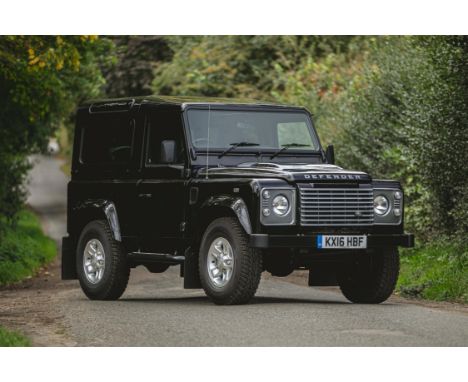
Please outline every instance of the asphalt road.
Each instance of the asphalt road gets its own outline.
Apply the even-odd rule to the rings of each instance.
[[[468,315],[466,311],[416,305],[398,298],[380,305],[360,305],[352,304],[334,290],[310,288],[270,277],[263,277],[257,295],[251,304],[242,306],[215,306],[205,296],[203,291],[183,289],[177,266],[162,274],[151,274],[144,268],[140,267],[132,271],[128,289],[120,300],[111,302],[88,301],[80,291],[78,282],[59,282],[58,287],[36,291],[47,296],[47,309],[54,317],[51,324],[61,328],[60,332],[68,344],[89,346],[330,346],[468,346]],[[59,240],[65,233],[66,177],[60,172],[58,160],[42,156],[31,174],[29,203],[40,213],[47,231],[53,238]],[[42,334],[40,344],[49,344]]]

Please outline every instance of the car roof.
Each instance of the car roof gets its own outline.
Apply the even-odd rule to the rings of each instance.
[[[131,109],[134,104],[148,104],[178,106],[183,110],[187,107],[192,105],[209,106],[207,105],[217,106],[251,106],[275,108],[305,109],[302,107],[256,100],[245,98],[228,98],[206,97],[190,97],[170,96],[150,95],[144,96],[122,98],[106,99],[96,99],[85,102],[81,107],[89,108],[90,112],[109,111],[113,110],[117,111],[120,110],[122,111]]]

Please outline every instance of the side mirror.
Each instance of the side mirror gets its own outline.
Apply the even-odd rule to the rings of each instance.
[[[334,147],[333,145],[329,145],[326,150],[325,154],[326,160],[328,164],[335,164],[335,160]]]
[[[176,146],[176,142],[173,140],[163,140],[161,143],[161,154],[160,163],[167,164],[172,164],[176,162],[177,150]]]

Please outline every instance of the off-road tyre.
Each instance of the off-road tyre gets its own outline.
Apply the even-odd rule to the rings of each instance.
[[[374,251],[370,254],[370,261],[363,262],[342,270],[338,274],[338,282],[343,295],[350,301],[354,303],[369,304],[376,304],[384,302],[390,297],[394,290],[399,274],[399,254],[398,250],[395,246],[394,248],[379,249]]]
[[[130,272],[130,268],[127,263],[126,252],[121,243],[115,240],[106,220],[95,220],[87,224],[82,231],[77,245],[76,262],[77,273],[81,288],[87,297],[92,300],[116,300],[123,294],[127,286]],[[94,284],[90,283],[84,274],[83,263],[83,255],[85,247],[88,241],[94,239],[98,239],[102,244],[105,254],[105,266],[102,278],[98,283]]]
[[[244,304],[249,302],[255,294],[260,281],[262,270],[262,258],[261,253],[257,250],[248,246],[248,236],[235,218],[231,217],[223,217],[215,220],[209,224],[205,231],[201,242],[199,254],[199,271],[201,284],[206,294],[215,304],[222,305],[231,305]],[[208,274],[207,263],[208,251],[212,242],[218,237],[222,237],[228,240],[233,250],[234,262],[232,277],[224,287],[218,287],[213,284]]]

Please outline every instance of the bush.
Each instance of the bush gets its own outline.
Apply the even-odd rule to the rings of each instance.
[[[414,230],[427,236],[434,232],[462,234],[468,230],[467,208],[468,173],[466,165],[468,158],[466,147],[468,140],[468,37],[389,37],[376,40],[363,74],[354,79],[339,109],[339,116],[343,130],[338,148],[338,159],[345,165],[369,171],[374,177],[400,178],[406,191],[407,220]]]
[[[43,234],[38,218],[31,211],[23,210],[18,214],[15,228],[9,227],[5,229],[3,238],[0,242],[0,285],[4,285],[16,282],[34,274],[41,266],[51,261],[57,255],[57,249],[54,241]]]

